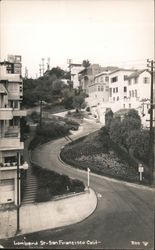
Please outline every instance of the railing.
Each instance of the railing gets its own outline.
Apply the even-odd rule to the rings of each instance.
[[[0,150],[3,151],[7,150],[20,149],[24,149],[24,145],[23,142],[20,142],[20,138],[16,137],[7,137],[9,138],[5,137],[4,139],[4,137],[0,139]]]
[[[7,107],[2,107],[4,108],[0,107],[0,120],[11,120],[13,117],[13,115],[12,110],[14,109]]]

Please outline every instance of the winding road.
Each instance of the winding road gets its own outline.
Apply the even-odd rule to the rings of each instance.
[[[93,174],[90,174],[90,185],[95,191],[98,198],[98,204],[96,209],[90,217],[80,223],[54,230],[48,230],[26,235],[27,241],[29,240],[33,241],[42,240],[46,242],[57,242],[61,239],[61,244],[48,246],[46,247],[52,249],[154,249],[154,206],[153,201],[154,193],[153,189],[139,185],[123,182]],[[32,158],[39,162],[41,166],[67,175],[74,178],[77,178],[83,181],[87,184],[87,173],[85,172],[68,166],[59,160],[59,153],[62,147],[68,142],[63,138],[41,146],[33,152]],[[92,122],[85,120],[83,127],[79,132],[75,132],[71,137],[73,140],[95,130],[99,129],[100,125],[92,121]],[[74,243],[70,243],[71,240]],[[45,246],[41,248],[46,248]]]
[[[117,249],[153,249],[154,233],[154,213],[153,194],[153,190],[139,185],[131,184],[106,178],[91,173],[90,181],[90,185],[95,191],[98,197],[98,205],[93,215],[92,215],[86,220],[80,223],[55,231],[45,231],[35,235],[36,237],[40,237],[44,240],[57,240],[61,239],[66,242],[69,241],[82,241],[86,243],[83,245],[76,245],[74,248],[85,249],[83,248]],[[33,156],[42,166],[70,176],[70,177],[77,178],[83,181],[87,184],[87,176],[86,172],[75,169],[66,165],[59,160],[59,154],[61,147],[68,142],[63,138],[46,144],[35,150]],[[85,120],[81,131],[71,136],[73,140],[97,129],[99,129],[100,125],[92,121],[90,122]],[[57,248],[66,248],[65,244]],[[73,245],[71,246],[67,246],[67,248],[73,248]]]

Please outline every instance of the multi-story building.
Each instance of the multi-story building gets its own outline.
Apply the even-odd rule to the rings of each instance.
[[[98,64],[91,64],[91,65],[79,72],[79,78],[80,86],[85,93],[88,94],[89,94],[89,91],[88,86],[94,83],[94,79],[95,75],[96,75],[102,72],[103,70],[104,72],[104,68],[102,67]]]
[[[20,103],[22,99],[22,92],[23,92],[22,88],[21,65],[21,57],[17,56],[14,56],[14,60],[6,61],[0,63],[0,204],[9,203],[13,203],[17,204],[17,161],[19,164],[19,168],[22,169],[22,152],[24,148],[24,144],[20,138],[20,119],[22,116],[26,116],[26,111],[20,109]],[[16,62],[18,61],[21,67],[17,67]]]
[[[93,83],[88,86],[89,96],[89,103],[93,106],[101,104],[103,102],[108,102],[109,98],[109,79],[108,72],[102,72],[98,74],[94,77],[94,83]]]
[[[71,80],[73,84],[73,88],[76,89],[80,86],[78,77],[78,73],[85,68],[81,65],[83,64],[71,63],[69,64],[69,68],[71,76]]]
[[[120,69],[122,68],[118,69],[109,73],[109,101],[111,102],[115,102],[127,98],[128,76],[135,72],[135,70],[129,69]]]

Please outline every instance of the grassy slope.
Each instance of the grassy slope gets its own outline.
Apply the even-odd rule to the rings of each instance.
[[[63,160],[72,165],[80,168],[85,169],[88,167],[90,168],[92,172],[94,172],[112,177],[114,177],[125,180],[137,182],[139,179],[138,171],[134,168],[136,167],[130,165],[122,159],[121,160],[111,148],[108,153],[104,153],[102,143],[100,142],[98,132],[89,135],[83,139],[65,146],[61,153],[61,156]]]

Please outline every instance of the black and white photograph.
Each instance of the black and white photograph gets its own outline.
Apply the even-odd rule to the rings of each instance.
[[[0,7],[0,249],[75,249],[130,250],[153,250],[155,246],[155,146],[155,93],[154,20],[155,4],[154,0],[0,0]]]

